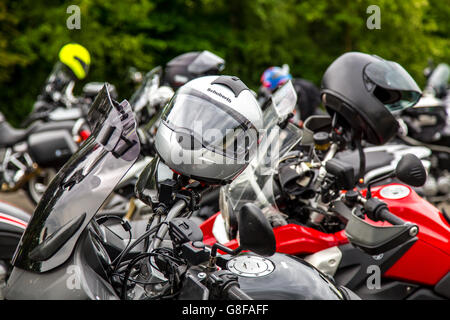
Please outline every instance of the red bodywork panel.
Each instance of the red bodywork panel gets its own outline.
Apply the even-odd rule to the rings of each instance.
[[[411,191],[408,196],[400,199],[392,200],[384,198],[380,195],[380,191],[384,186],[373,189],[373,195],[386,202],[391,212],[406,221],[409,221],[419,226],[418,240],[385,274],[386,277],[390,277],[411,282],[415,282],[427,285],[434,285],[444,276],[450,271],[450,226],[443,215],[438,209],[422,198],[413,190],[408,187]]]
[[[418,241],[383,275],[391,278],[428,285],[434,285],[450,271],[450,225],[439,210],[421,197],[413,190],[406,185],[410,192],[407,196],[399,199],[388,199],[381,196],[380,191],[387,186],[392,186],[397,184],[391,184],[372,188],[372,195],[386,202],[391,212],[404,220],[414,223],[419,226]],[[294,224],[274,228],[275,237],[277,242],[277,251],[293,255],[307,255],[331,247],[348,243],[344,230],[333,234],[324,233],[314,229]],[[215,244],[216,240],[211,232],[215,219],[219,212],[200,225],[204,235],[204,242],[209,245]],[[237,240],[232,240],[225,245],[231,248],[235,249],[238,245]],[[375,223],[379,225],[384,223]]]

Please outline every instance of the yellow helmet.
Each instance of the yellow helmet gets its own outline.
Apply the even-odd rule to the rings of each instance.
[[[87,74],[90,64],[90,55],[87,49],[79,44],[74,43],[65,44],[61,49],[59,53],[59,58],[62,63],[68,67],[79,80],[81,80],[85,78]]]

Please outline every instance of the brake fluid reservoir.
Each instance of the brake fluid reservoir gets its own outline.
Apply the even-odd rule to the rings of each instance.
[[[315,149],[322,152],[326,152],[329,149],[330,145],[330,141],[329,134],[326,132],[318,132],[313,135],[313,137],[315,148]]]

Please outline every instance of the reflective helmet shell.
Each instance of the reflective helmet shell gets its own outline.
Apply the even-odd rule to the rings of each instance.
[[[248,142],[249,149],[243,148],[248,155],[234,159],[222,151],[228,143],[208,145],[208,129],[215,129],[221,134],[227,130],[232,130],[240,126],[259,131],[263,125],[263,119],[262,112],[255,98],[251,92],[237,77],[223,76],[206,76],[192,80],[180,88],[163,111],[160,124],[155,139],[155,148],[164,163],[177,173],[181,174],[206,183],[215,184],[225,184],[230,182],[244,170],[255,154],[258,145],[257,132],[248,135]],[[187,140],[194,135],[197,142],[201,139],[201,143],[194,146]],[[213,141],[226,141],[226,134],[221,137],[218,132]],[[201,123],[201,130],[195,129],[195,122]]]
[[[79,44],[73,43],[69,43],[62,47],[59,53],[59,60],[70,69],[75,77],[80,80],[84,79],[87,75],[88,70],[91,62],[90,55],[86,48]]]

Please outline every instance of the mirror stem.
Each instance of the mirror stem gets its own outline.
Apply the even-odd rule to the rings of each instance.
[[[370,199],[372,197],[371,193],[371,189],[372,185],[376,183],[389,178],[393,178],[396,176],[395,172],[390,173],[385,175],[383,175],[375,179],[368,183],[366,197],[366,199]]]
[[[219,249],[229,254],[234,255],[239,254],[242,250],[241,246],[233,250],[217,242],[212,246],[212,247],[209,260],[208,266],[207,266],[209,270],[215,271],[216,267],[216,262],[217,250]]]
[[[365,174],[366,166],[366,160],[364,151],[362,145],[361,141],[362,137],[362,134],[360,130],[354,131],[356,130],[352,129],[352,135],[355,142],[355,145],[359,155],[359,170],[357,178],[357,181],[364,178]]]

